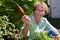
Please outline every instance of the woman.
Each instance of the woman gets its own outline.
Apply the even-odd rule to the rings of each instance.
[[[43,2],[39,3],[41,2],[39,2],[35,4],[33,10],[34,14],[29,17],[26,15],[25,14],[22,18],[22,22],[23,20],[24,24],[22,28],[23,29],[22,32],[24,36],[30,36],[31,33],[34,32],[42,32],[46,29],[47,30],[49,35],[52,35],[54,39],[57,39],[59,36],[59,34],[57,30],[55,30],[57,29],[53,27],[48,21],[45,17],[42,16],[47,15],[48,11],[48,9],[47,5]],[[35,24],[35,28],[33,32],[33,30],[30,24],[31,22],[34,26]]]

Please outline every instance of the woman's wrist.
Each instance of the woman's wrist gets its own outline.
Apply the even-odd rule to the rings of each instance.
[[[30,27],[30,24],[26,24],[27,27]]]

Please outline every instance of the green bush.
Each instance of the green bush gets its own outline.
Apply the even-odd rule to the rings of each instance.
[[[0,40],[3,40],[9,37],[10,38],[11,36],[13,36],[13,38],[15,38],[15,34],[18,34],[19,33],[20,36],[20,32],[19,32],[19,29],[15,27],[15,25],[13,23],[9,22],[9,20],[7,16],[0,16]],[[18,37],[16,36],[16,37]],[[13,35],[14,35],[14,36]]]
[[[47,32],[42,32],[40,33],[36,33],[32,34],[34,35],[34,37],[30,37],[30,40],[52,40],[54,39],[49,37]]]

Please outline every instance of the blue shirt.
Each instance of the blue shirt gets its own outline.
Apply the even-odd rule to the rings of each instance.
[[[33,35],[35,31],[36,32],[42,32],[46,29],[50,34],[48,35],[53,35],[53,33],[56,34],[59,32],[56,30],[57,29],[53,27],[48,21],[45,17],[41,17],[41,19],[38,25],[36,24],[34,19],[34,15],[32,15],[30,16],[31,22],[31,24],[27,34],[27,36]],[[26,26],[25,25],[24,23],[22,29]],[[54,32],[50,33],[50,31],[51,31],[54,30]]]

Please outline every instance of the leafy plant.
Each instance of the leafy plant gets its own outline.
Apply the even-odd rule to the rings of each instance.
[[[53,40],[53,38],[50,38],[47,33],[48,32],[40,32],[42,33],[36,32],[38,33],[34,33],[32,37],[31,35],[29,38],[29,40]]]
[[[15,25],[13,23],[9,22],[9,20],[7,16],[0,16],[0,40],[5,40],[3,39],[8,40],[12,40],[17,38],[18,39],[22,38],[20,36],[20,34],[19,29],[15,27]],[[10,38],[12,39],[9,39]]]

